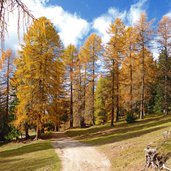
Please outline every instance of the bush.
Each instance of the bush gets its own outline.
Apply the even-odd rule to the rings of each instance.
[[[19,131],[12,125],[10,125],[9,128],[9,132],[8,133],[5,137],[6,140],[11,140],[18,137],[19,135]]]
[[[135,122],[137,118],[133,115],[135,114],[129,113],[127,113],[126,117],[126,121],[127,123],[131,123]]]
[[[65,123],[69,120],[69,118],[67,114],[66,113],[62,115],[61,114],[60,121],[61,121]]]
[[[44,130],[50,131],[54,131],[55,129],[55,127],[53,123],[49,121],[50,122],[48,122],[44,124],[44,128],[47,128]]]

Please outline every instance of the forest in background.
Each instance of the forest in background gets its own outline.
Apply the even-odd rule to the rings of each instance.
[[[153,25],[153,21],[148,21],[146,13],[142,13],[140,18],[136,25],[127,27],[119,18],[109,25],[109,29],[107,31],[110,36],[110,40],[106,45],[102,44],[101,37],[93,32],[79,49],[73,45],[64,47],[59,35],[50,20],[44,17],[34,20],[24,36],[20,51],[15,53],[10,50],[3,51],[0,63],[1,74],[0,81],[0,140],[13,138],[18,136],[20,131],[25,131],[26,138],[29,138],[28,129],[36,129],[36,140],[45,129],[52,130],[58,130],[61,124],[68,123],[70,128],[75,127],[83,127],[110,122],[111,126],[125,116],[127,122],[134,122],[137,117],[143,119],[145,115],[152,113],[164,114],[168,115],[170,110],[170,84],[171,70],[170,66],[171,32],[171,19],[165,15],[154,30]],[[154,59],[152,52],[152,45],[156,41],[159,51],[158,59]]]

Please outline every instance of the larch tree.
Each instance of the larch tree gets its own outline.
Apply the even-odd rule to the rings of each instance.
[[[36,139],[38,139],[40,135],[42,129],[48,118],[54,110],[50,109],[55,105],[51,105],[54,101],[54,95],[59,96],[60,83],[55,81],[58,81],[59,79],[56,80],[56,74],[60,74],[55,72],[54,67],[56,70],[60,69],[61,62],[61,52],[60,50],[62,46],[59,36],[55,29],[53,25],[49,20],[44,17],[42,17],[37,20],[35,20],[28,30],[24,37],[24,42],[22,45],[22,49],[19,53],[19,56],[16,61],[16,67],[15,78],[17,83],[16,86],[16,94],[20,103],[17,106],[17,110],[16,115],[17,119],[16,121],[17,125],[22,125],[25,120],[36,126]],[[56,86],[53,86],[55,82]],[[60,77],[62,75],[57,75]]]
[[[13,64],[12,57],[12,50],[8,49],[10,50],[8,50],[5,52],[6,60],[5,59],[6,63],[6,71],[5,75],[6,79],[6,93],[5,91],[6,97],[6,108],[5,106],[6,112],[6,117],[8,120],[9,114],[9,107],[10,91],[10,80],[12,69],[12,62]]]
[[[97,71],[96,63],[99,58],[100,54],[102,50],[101,39],[99,36],[94,33],[92,33],[86,40],[82,48],[82,52],[83,58],[87,59],[87,66],[86,64],[87,70],[87,76],[86,76],[88,80],[88,85],[87,90],[89,93],[89,97],[88,95],[89,100],[86,102],[90,102],[87,105],[87,110],[90,121],[90,124],[95,124],[94,112],[95,112],[94,104],[95,100],[95,85],[97,74],[96,75]]]
[[[76,62],[78,57],[78,53],[76,47],[73,45],[69,45],[65,50],[64,55],[64,59],[65,57],[64,62],[65,60],[66,69],[67,73],[66,73],[68,76],[70,78],[65,81],[68,82],[69,82],[69,87],[70,93],[69,91],[70,101],[69,99],[70,103],[70,128],[74,127],[73,126],[73,108],[74,100],[73,102],[74,90],[74,75],[76,66]]]
[[[56,52],[58,56],[54,60],[54,62],[52,66],[49,62],[49,64],[52,68],[51,69],[52,78],[50,83],[54,91],[55,92],[50,92],[51,96],[51,101],[50,99],[49,107],[48,111],[50,115],[49,116],[48,120],[50,120],[53,124],[55,128],[55,131],[59,131],[60,121],[61,123],[60,118],[65,112],[63,105],[64,104],[66,99],[65,98],[64,82],[65,69],[64,58],[64,49],[62,44],[63,43],[59,41],[59,47]]]
[[[0,128],[0,135],[3,134],[2,137],[3,139],[4,135],[7,135],[9,131],[9,122],[10,122],[9,118],[10,112],[9,113],[10,105],[12,98],[11,93],[12,95],[12,89],[10,83],[12,77],[13,71],[13,57],[12,50],[8,49],[9,50],[3,51],[1,58],[1,64],[0,81],[0,125],[4,128]]]
[[[115,117],[117,122],[119,118],[119,109],[120,91],[120,79],[119,75],[121,63],[123,59],[124,55],[125,47],[125,26],[123,22],[119,18],[115,20],[115,22],[110,25],[108,32],[111,37],[110,40],[106,46],[105,51],[105,56],[104,54],[106,64],[109,71],[111,75],[111,86],[112,92],[111,97],[112,101],[111,118],[111,126],[114,126],[114,117]],[[116,118],[114,115],[115,111],[115,102],[116,102]],[[116,92],[115,89],[115,83],[116,85]],[[116,101],[115,101],[115,97],[116,97]]]
[[[79,54],[79,59],[81,66],[81,85],[82,89],[81,102],[82,103],[81,107],[82,105],[81,110],[81,114],[83,121],[85,121],[86,113],[86,90],[88,83],[87,75],[88,61],[88,55],[85,54],[85,51],[83,45],[80,49]]]
[[[140,55],[141,61],[141,77],[140,75],[141,83],[141,94],[140,109],[141,107],[140,114],[140,119],[143,119],[144,117],[144,112],[145,94],[145,60],[146,56],[145,53],[145,49],[148,48],[149,44],[152,39],[153,31],[151,27],[152,23],[152,21],[147,21],[147,15],[144,13],[142,13],[135,27],[138,37],[137,35],[137,40],[139,47],[139,49],[141,56]]]
[[[153,97],[152,98],[153,88],[155,86],[157,73],[155,61],[154,61],[152,53],[147,49],[145,49],[144,52],[145,57],[144,62],[145,77],[144,78],[144,106],[143,113],[144,115],[149,112],[147,111],[150,109],[148,109],[150,101]],[[142,75],[142,67],[139,66],[142,66],[142,61],[141,57],[143,52],[141,51],[137,54],[137,58],[135,61],[136,65],[135,66],[134,81],[135,88],[134,89],[134,98],[135,102],[137,105],[137,111],[140,111],[141,113],[141,100],[142,94],[141,96],[142,88],[142,80],[140,79]]]
[[[121,93],[122,92],[122,96],[126,97],[124,99],[124,104],[130,107],[129,108],[129,110],[127,107],[127,112],[128,110],[130,114],[133,115],[133,87],[134,89],[133,80],[133,75],[135,71],[134,69],[135,61],[135,56],[137,49],[136,51],[137,46],[136,39],[136,33],[134,28],[132,27],[128,27],[126,30],[125,37],[126,41],[125,48],[125,59],[124,59],[122,64],[121,75],[122,88]],[[122,91],[124,88],[127,91]]]
[[[160,46],[160,49],[162,54],[160,57],[160,74],[162,78],[160,79],[163,80],[164,84],[162,84],[164,88],[163,93],[164,91],[164,112],[167,116],[169,112],[169,90],[170,85],[169,81],[171,77],[170,71],[171,73],[171,66],[170,68],[171,62],[170,54],[171,50],[171,20],[168,16],[164,16],[159,23],[158,30],[158,42]]]
[[[84,118],[84,109],[85,111],[84,100],[85,100],[84,97],[85,97],[84,95],[83,72],[83,67],[80,54],[79,53],[77,60],[76,59],[76,64],[74,76],[75,83],[74,84],[74,115],[75,125],[81,127],[85,127]]]

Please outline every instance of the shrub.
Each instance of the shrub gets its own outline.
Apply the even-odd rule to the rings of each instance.
[[[8,133],[5,137],[6,140],[11,140],[18,137],[19,135],[19,131],[12,125],[10,125],[9,128],[9,132]]]
[[[65,124],[69,119],[69,118],[67,114],[66,113],[60,116],[60,121],[64,122]]]
[[[127,113],[126,117],[126,121],[127,123],[131,123],[135,122],[137,118],[133,115],[135,114],[129,113]]]

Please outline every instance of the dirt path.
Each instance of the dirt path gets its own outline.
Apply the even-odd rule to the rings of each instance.
[[[65,171],[108,171],[112,170],[110,168],[111,165],[110,162],[106,157],[104,154],[102,154],[99,152],[93,147],[83,144],[76,140],[74,140],[68,137],[63,137],[61,138],[52,140],[52,143],[57,153],[62,161],[62,170]]]

